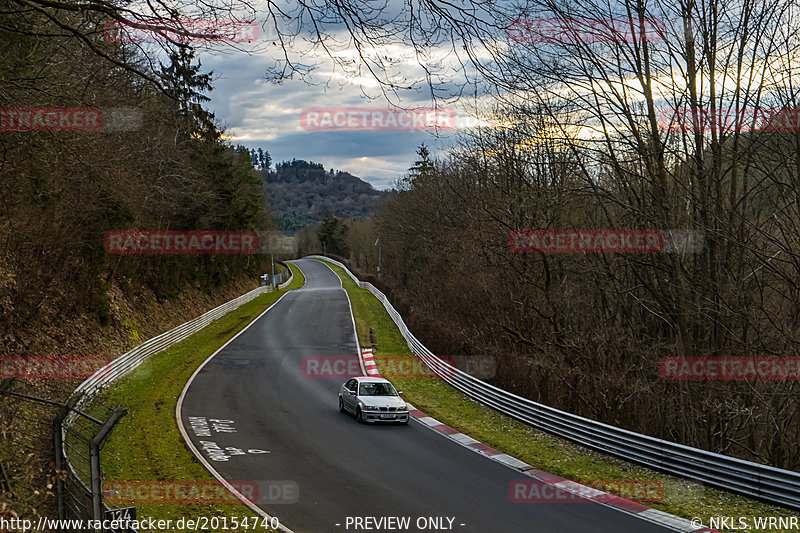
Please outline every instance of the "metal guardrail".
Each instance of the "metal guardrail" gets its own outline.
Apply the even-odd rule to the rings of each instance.
[[[443,380],[472,399],[520,421],[589,448],[670,474],[795,510],[800,510],[800,473],[760,464],[679,444],[619,428],[579,416],[541,404],[506,391],[474,377],[450,365],[432,353],[409,331],[402,318],[381,291],[368,282],[362,282],[341,263],[326,257],[313,255],[308,257],[324,260],[344,269],[357,285],[373,294],[383,305],[403,336],[412,352]]]
[[[264,292],[268,292],[270,287],[260,287],[211,310],[198,317],[159,335],[147,341],[112,361],[100,369],[78,386],[73,393],[73,397],[80,396],[74,407],[79,409],[89,401],[102,389],[136,368],[153,355],[187,338],[229,312],[252,300]],[[292,277],[290,269],[289,278],[278,288],[283,288],[291,282]],[[65,420],[65,424],[72,422],[76,415],[72,414]]]
[[[117,358],[98,370],[75,389],[68,403],[73,407],[70,413],[64,417],[61,426],[63,439],[69,435],[78,418],[77,411],[83,409],[92,402],[98,393],[113,382],[129,373],[142,364],[150,357],[185,339],[231,311],[252,300],[265,292],[269,292],[270,288],[262,286],[215,308],[198,317],[153,338]],[[94,476],[90,487],[72,464],[65,447],[65,465],[74,477],[77,484],[81,485],[87,496],[97,502],[96,492],[103,489],[98,481],[99,477]],[[103,501],[100,509],[94,504],[90,516],[81,516],[77,518],[103,519],[96,515],[110,509]],[[278,287],[284,289],[292,280],[291,270],[287,268],[289,272],[288,279]]]
[[[261,285],[263,286],[267,285],[280,287],[280,285],[286,283],[288,279],[292,276],[291,270],[285,262],[281,261],[277,261],[275,262],[284,267],[284,270],[277,274],[265,274],[261,276]]]

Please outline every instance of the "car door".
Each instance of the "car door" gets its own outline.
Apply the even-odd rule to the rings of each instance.
[[[345,404],[346,409],[355,412],[355,408],[357,403],[357,397],[356,393],[357,387],[357,380],[351,378],[345,385],[345,389],[343,392],[343,401]]]

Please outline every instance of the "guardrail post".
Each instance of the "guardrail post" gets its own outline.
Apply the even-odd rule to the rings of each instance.
[[[55,477],[57,504],[57,508],[59,523],[59,527],[56,532],[60,533],[64,529],[60,527],[61,521],[66,520],[65,494],[64,496],[64,462],[63,435],[62,424],[64,419],[69,412],[69,408],[64,405],[55,418],[53,425],[54,451]]]
[[[103,520],[103,498],[102,483],[100,463],[100,444],[116,423],[124,416],[128,413],[127,409],[115,410],[92,439],[90,443],[91,492],[92,494],[92,516],[93,520]],[[95,529],[96,533],[102,533],[102,529]]]

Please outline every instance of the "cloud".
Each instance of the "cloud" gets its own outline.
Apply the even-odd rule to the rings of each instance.
[[[321,163],[326,167],[350,172],[368,181],[378,188],[385,188],[406,172],[416,158],[416,149],[423,141],[435,153],[454,132],[439,131],[440,138],[426,131],[365,131],[359,132],[329,131],[325,132],[304,130],[300,120],[302,109],[312,107],[362,107],[367,109],[392,108],[376,83],[365,70],[358,76],[338,68],[328,56],[316,54],[318,70],[305,80],[290,79],[278,84],[267,81],[267,70],[274,65],[278,48],[261,47],[249,54],[245,52],[203,50],[198,53],[204,71],[213,70],[215,75],[214,90],[208,95],[212,100],[205,105],[214,113],[233,143],[268,150],[275,162],[297,158]],[[380,49],[372,48],[365,51],[372,57],[382,57],[397,77],[418,82],[424,79],[424,73],[411,47],[397,44]],[[393,103],[406,108],[432,108],[430,92],[418,88],[398,92],[392,97]],[[436,85],[443,94],[457,94],[460,87],[450,66],[452,81]],[[428,57],[451,62],[446,50],[432,50]],[[310,58],[294,50],[289,56],[300,64]],[[441,101],[440,105],[452,107],[447,101]],[[339,56],[346,57],[346,52],[338,52]],[[466,116],[463,110],[458,115]]]

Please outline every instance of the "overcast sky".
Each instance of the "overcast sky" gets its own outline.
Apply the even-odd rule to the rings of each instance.
[[[395,180],[403,175],[415,160],[417,147],[424,142],[434,154],[453,142],[458,129],[472,120],[466,114],[466,106],[446,104],[438,114],[427,117],[428,125],[438,122],[441,127],[419,130],[421,115],[434,105],[423,82],[416,89],[396,96],[395,103],[405,108],[425,108],[417,114],[417,129],[403,129],[403,123],[392,131],[381,127],[380,119],[391,119],[391,105],[381,93],[375,80],[366,76],[359,78],[335,71],[329,58],[322,56],[315,58],[320,68],[306,80],[294,79],[275,84],[267,80],[266,70],[275,63],[268,50],[249,53],[228,50],[224,52],[205,50],[197,54],[205,71],[214,71],[214,90],[207,95],[212,99],[205,106],[215,113],[233,143],[267,150],[275,163],[295,158],[321,163],[327,168],[347,171],[367,181],[379,189],[390,188]],[[363,110],[369,113],[384,110],[377,121],[355,117],[361,131],[321,130],[313,126],[325,124],[325,110],[329,110],[328,123],[337,109],[345,106],[351,113]],[[401,69],[409,78],[422,79],[422,71],[407,48],[397,47],[392,52],[403,59]],[[321,120],[302,122],[303,111],[313,107]],[[414,116],[397,110],[400,122]]]

